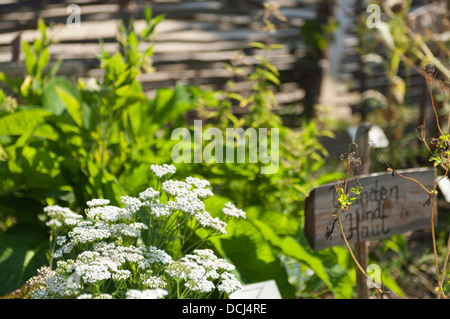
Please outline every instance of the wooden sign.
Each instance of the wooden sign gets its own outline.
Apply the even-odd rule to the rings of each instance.
[[[363,189],[357,199],[348,210],[342,212],[340,217],[347,240],[351,243],[356,243],[391,237],[391,236],[413,230],[431,228],[431,206],[425,203],[429,197],[425,190],[416,183],[399,176],[393,176],[391,171],[357,176]],[[336,223],[331,239],[325,238],[326,229],[333,213],[337,211],[336,192],[334,182],[314,189],[305,202],[305,235],[311,247],[317,251],[328,247],[345,244],[339,228],[338,223]],[[417,169],[398,170],[400,174],[417,180],[428,189],[432,188],[436,179],[436,168],[421,168]],[[356,182],[353,178],[349,183],[348,189],[356,186]],[[435,223],[437,219],[436,201],[434,207]]]

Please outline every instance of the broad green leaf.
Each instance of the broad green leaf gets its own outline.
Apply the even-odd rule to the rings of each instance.
[[[82,127],[82,122],[81,105],[77,98],[75,97],[71,94],[63,89],[62,87],[56,86],[56,90],[65,104],[67,110],[69,114],[75,122],[79,127]]]
[[[51,112],[56,115],[62,115],[66,108],[66,104],[65,102],[59,93],[58,89],[69,93],[74,96],[76,96],[76,91],[72,83],[67,79],[63,77],[55,77],[45,82],[44,89],[43,87],[42,102],[43,108]]]
[[[281,249],[282,253],[300,262],[306,263],[326,285],[331,288],[331,283],[326,270],[320,258],[311,254],[305,249],[292,237],[289,236],[284,238],[280,241],[279,248]]]
[[[294,298],[294,289],[289,282],[286,270],[261,231],[251,222],[247,220],[239,220],[239,222],[229,223],[227,227],[228,235],[219,241],[222,249],[225,253],[225,257],[231,261],[236,267],[242,279],[248,283],[252,283],[269,280],[275,280],[283,298]]]
[[[46,264],[45,251],[48,247],[48,237],[46,229],[39,226],[35,223],[20,223],[11,228],[5,233],[0,233],[0,296],[6,295],[14,290],[19,288],[32,276],[37,274],[37,269]]]
[[[46,122],[46,118],[53,114],[46,110],[38,109],[28,109],[30,110],[19,111],[9,114],[0,118],[0,135],[14,135],[19,136],[23,135],[26,131],[34,130],[34,136],[38,136],[48,138],[55,138],[54,131],[50,127],[46,125],[41,125]]]

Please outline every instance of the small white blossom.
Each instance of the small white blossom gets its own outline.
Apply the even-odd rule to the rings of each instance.
[[[44,208],[44,212],[51,218],[56,219],[62,221],[67,218],[82,218],[82,216],[70,210],[69,208],[61,207],[57,205],[52,205],[54,206],[48,206]]]
[[[29,293],[30,299],[47,299],[51,298],[49,295],[48,289],[40,287],[41,288],[34,289]]]
[[[167,285],[167,283],[162,279],[160,277],[152,276],[144,281],[143,284],[149,288],[155,289],[158,288],[165,288]]]
[[[135,227],[134,227],[131,225],[120,223],[122,224],[115,224],[111,227],[120,234],[124,236],[133,237],[138,238],[141,234],[140,230]]]
[[[144,191],[140,193],[139,192],[139,197],[142,201],[146,201],[155,199],[160,196],[160,193],[152,188],[151,186]]]
[[[226,234],[226,222],[222,221],[218,217],[214,218],[206,211],[202,211],[204,212],[199,212],[194,215],[195,219],[198,223],[204,227],[210,227],[218,231],[223,234]]]
[[[94,207],[86,211],[86,215],[89,219],[93,221],[100,220],[109,223],[117,222],[117,221],[125,219],[126,220],[131,220],[132,216],[131,212],[125,209],[113,206],[106,206],[102,207]]]
[[[126,299],[161,299],[168,295],[168,293],[166,290],[158,288],[159,289],[149,289],[141,291],[135,289],[131,289],[126,292]]]
[[[163,176],[175,174],[176,170],[175,166],[167,164],[160,165],[152,164],[150,167],[150,168],[155,175],[156,176],[159,178],[162,178]]]
[[[245,219],[246,218],[246,214],[243,210],[236,208],[237,207],[233,204],[229,202],[225,204],[223,210],[222,210],[225,215],[231,216],[237,218],[241,218]]]
[[[142,205],[142,202],[137,198],[132,197],[128,196],[123,196],[121,197],[120,198],[121,202],[125,205],[125,209],[129,210],[130,212],[134,214],[135,213],[139,210]]]
[[[57,245],[61,246],[61,245],[65,244],[67,240],[66,236],[57,236],[56,241]]]
[[[229,295],[234,292],[241,289],[242,287],[241,283],[237,280],[233,274],[226,272],[224,272],[221,276],[221,282],[218,286],[217,289],[221,292],[223,292]]]
[[[213,196],[214,195],[213,193],[210,189],[202,188],[195,188],[197,189],[193,189],[192,192],[197,195],[198,198],[203,200]]]
[[[111,236],[111,232],[107,230],[103,229],[97,229],[96,227],[92,226],[81,227],[77,226],[68,234],[71,239],[72,243],[76,244],[81,243],[83,244],[96,241],[100,241],[108,238]]]
[[[204,188],[208,186],[210,186],[210,182],[206,180],[199,179],[199,178],[192,177],[188,177],[185,179],[186,183],[187,183],[196,187],[197,188]]]
[[[67,226],[73,226],[78,225],[78,224],[80,221],[80,219],[74,218],[66,218],[64,222]]]
[[[161,186],[161,190],[165,192],[172,197],[179,196],[183,196],[187,194],[190,190],[191,189],[191,185],[187,183],[181,181],[175,180],[168,180],[163,182]]]
[[[143,248],[143,254],[146,258],[148,260],[152,263],[158,262],[159,263],[164,264],[168,264],[172,261],[172,257],[164,251],[152,246],[147,249]]]
[[[149,207],[150,211],[150,215],[154,216],[157,218],[163,217],[167,217],[171,215],[172,211],[169,206],[166,205],[160,202],[158,198],[156,201],[150,203],[148,207]]]
[[[85,204],[89,207],[93,207],[102,206],[108,205],[110,202],[110,200],[106,199],[93,199],[89,201]]]
[[[100,253],[93,251],[84,251],[77,256],[77,262],[79,263],[88,264],[100,257]]]
[[[64,225],[69,225],[69,226],[73,224],[73,220],[77,220],[82,218],[82,216],[72,211],[68,208],[64,208],[57,205],[49,206],[44,208],[44,212],[51,218],[46,224],[49,228],[56,229],[61,227]],[[66,220],[70,220],[69,224],[66,223]]]
[[[119,270],[112,275],[112,279],[115,281],[124,281],[131,277],[131,272],[128,270]]]
[[[185,283],[185,286],[193,291],[196,291],[202,293],[207,293],[212,291],[215,287],[214,283],[204,278],[197,280],[189,280],[189,281]]]
[[[77,265],[76,270],[76,271],[81,277],[85,283],[95,283],[111,278],[111,274],[109,271],[107,266],[103,265],[99,265],[81,264],[82,265]]]
[[[59,275],[55,275],[47,279],[46,282],[48,293],[50,295],[57,296],[55,297],[69,296],[73,294],[73,290],[69,289],[67,281],[63,279],[64,278]]]
[[[203,202],[197,198],[197,197],[194,193],[190,192],[182,196],[178,196],[176,197],[177,209],[181,210],[181,211],[191,215],[193,215],[198,212],[203,211],[205,210],[205,206]]]

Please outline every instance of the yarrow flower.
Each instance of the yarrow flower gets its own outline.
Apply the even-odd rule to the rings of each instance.
[[[167,284],[164,280],[159,277],[151,276],[153,277],[147,278],[144,282],[143,280],[143,284],[149,288],[155,289],[158,288],[164,288],[168,285]]]
[[[164,176],[169,175],[173,175],[176,171],[176,170],[175,166],[167,164],[158,165],[154,164],[153,163],[150,167],[150,168],[155,175],[159,178],[161,178]]]
[[[85,204],[89,207],[104,206],[109,204],[110,202],[110,200],[106,199],[93,199],[89,201]]]
[[[121,202],[125,205],[125,209],[126,209],[132,213],[134,213],[138,211],[142,205],[142,203],[138,198],[134,198],[129,196],[124,196],[120,197]]]
[[[210,182],[206,180],[199,179],[199,178],[192,177],[188,177],[185,179],[186,183],[187,183],[196,187],[197,188],[204,188],[210,185]]]
[[[193,253],[180,256],[183,249],[184,239],[199,236],[200,243],[215,235],[226,234],[226,222],[206,211],[204,201],[213,195],[208,181],[193,177],[188,177],[183,181],[171,180],[167,177],[175,172],[175,166],[163,164],[150,166],[152,170],[158,178],[164,178],[157,188],[148,187],[136,197],[128,196],[119,197],[124,208],[111,205],[109,199],[93,199],[86,202],[85,217],[65,208],[55,205],[44,209],[50,219],[47,224],[51,229],[53,237],[52,256],[56,264],[56,270],[44,269],[38,271],[38,275],[29,280],[30,293],[29,297],[35,299],[60,298],[95,299],[127,298],[132,299],[145,299],[182,297],[187,298],[204,298],[214,291],[225,297],[239,288],[239,283],[232,274],[234,266],[222,258],[216,257],[212,250],[196,249]],[[245,213],[228,202],[222,210],[226,217],[245,217]],[[210,231],[202,236],[196,231],[202,227]],[[164,250],[175,246],[174,250]]]
[[[237,207],[233,204],[229,202],[225,204],[223,210],[222,210],[225,215],[237,218],[241,218],[245,219],[246,218],[246,214],[243,210],[236,208]]]
[[[73,221],[81,219],[82,217],[81,215],[77,214],[68,208],[64,208],[57,205],[52,205],[54,206],[48,206],[44,208],[44,212],[50,217],[50,219],[46,224],[49,228],[55,229],[59,228],[65,225],[67,225],[66,220],[70,220],[71,222],[68,224],[72,224]]]
[[[229,295],[238,290],[242,288],[241,284],[236,278],[233,274],[226,272],[221,275],[221,282],[218,286],[217,289],[221,292],[223,292]]]
[[[140,193],[139,192],[139,197],[142,201],[146,201],[155,199],[160,196],[160,193],[152,188],[151,186],[144,191]]]
[[[175,180],[167,180],[162,183],[161,190],[165,192],[170,196],[172,197],[179,196],[183,196],[189,193],[190,188],[191,190],[191,185],[187,183],[181,181]]]
[[[126,299],[160,299],[164,298],[168,294],[167,290],[161,289],[157,288],[159,289],[148,289],[141,291],[134,289],[127,291],[126,295]]]
[[[210,227],[218,231],[223,234],[227,234],[226,229],[226,222],[223,221],[218,218],[214,218],[206,211],[202,211],[204,212],[199,212],[195,214],[195,220],[201,225],[206,228]]]
[[[156,201],[149,204],[148,206],[150,210],[150,215],[155,216],[156,218],[165,217],[169,217],[172,212],[172,211],[169,206],[166,205],[162,203],[158,200],[156,200]]]

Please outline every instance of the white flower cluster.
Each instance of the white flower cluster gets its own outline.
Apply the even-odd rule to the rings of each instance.
[[[234,270],[234,266],[230,264],[224,259],[216,257],[212,251],[208,249],[196,250],[191,254],[186,255],[178,261],[173,262],[169,264],[166,271],[168,275],[178,281],[181,280],[185,282],[185,287],[186,287],[193,291],[201,293],[208,293],[215,289],[216,287],[215,281],[219,280],[220,283],[217,287],[220,292],[224,292],[228,295],[240,289],[241,285],[240,283],[231,272]]]
[[[30,285],[34,286],[33,293],[29,295],[35,299],[48,298],[58,298],[74,296],[81,298],[92,298],[92,295],[83,294],[79,289],[82,283],[85,288],[86,286],[100,284],[105,281],[111,279],[115,282],[122,282],[127,280],[132,276],[132,272],[125,267],[132,269],[141,269],[144,273],[148,272],[150,274],[155,270],[166,264],[170,264],[173,260],[167,253],[154,247],[148,249],[143,246],[117,246],[113,243],[100,242],[93,245],[93,250],[84,251],[78,254],[75,260],[70,259],[66,261],[58,260],[56,271],[47,271],[40,275],[29,280]],[[161,279],[150,275],[143,278],[143,284],[150,287],[161,288],[167,284]]]
[[[110,202],[110,200],[106,199],[93,199],[89,201],[85,204],[89,207],[104,206],[109,204]]]
[[[144,191],[140,193],[139,192],[139,197],[143,202],[154,199],[159,198],[160,194],[159,192],[155,190],[151,187],[149,187]]]
[[[103,221],[107,223],[113,223],[121,221],[122,222],[128,221],[132,219],[133,215],[129,210],[121,208],[114,206],[106,206],[102,207],[93,207],[87,210],[86,215],[90,221]]]
[[[216,257],[211,250],[197,250],[179,260],[175,260],[160,247],[167,247],[170,241],[181,236],[169,228],[167,239],[159,233],[152,233],[160,230],[160,225],[170,225],[178,228],[191,226],[209,228],[212,234],[226,234],[226,223],[217,217],[213,218],[206,210],[203,201],[213,195],[208,181],[193,177],[188,177],[183,181],[165,179],[158,190],[148,187],[136,197],[124,196],[120,198],[123,208],[110,205],[110,201],[106,199],[93,199],[87,202],[86,219],[67,208],[56,206],[48,206],[44,210],[50,218],[48,225],[54,230],[63,226],[66,232],[55,237],[56,245],[53,255],[57,266],[55,271],[44,271],[32,280],[30,298],[54,298],[107,299],[120,297],[134,299],[164,298],[178,286],[176,282],[183,281],[185,290],[198,295],[211,292],[216,289],[221,293],[228,295],[240,288],[240,284],[232,273],[235,268],[224,259]],[[175,173],[175,167],[171,165],[152,165],[151,169],[159,179]],[[245,218],[245,213],[228,202],[222,211],[225,215]],[[108,295],[98,287],[115,287],[120,290]],[[131,281],[137,289],[129,289]],[[151,221],[146,220],[142,214],[147,214]],[[157,238],[156,242],[149,241],[152,237]],[[161,238],[166,241],[161,244]]]
[[[225,215],[237,218],[241,218],[245,219],[246,218],[246,214],[243,210],[239,209],[233,204],[229,202],[225,204],[223,210],[222,210]]]
[[[150,168],[155,175],[159,178],[161,178],[164,176],[169,175],[173,175],[176,171],[176,170],[175,166],[167,164],[160,165],[152,164],[150,167]]]
[[[158,288],[156,289],[148,289],[141,291],[134,289],[127,291],[126,295],[126,299],[161,299],[165,297],[168,293],[167,290],[166,290]]]
[[[211,185],[210,184],[209,181],[200,179],[198,178],[192,177],[188,177],[185,179],[186,183],[187,183],[196,187],[197,188],[204,188]]]
[[[202,211],[204,212],[199,212],[195,214],[195,220],[201,225],[206,228],[211,228],[225,235],[227,234],[226,229],[226,222],[225,222],[221,220],[217,217],[213,218],[207,211]]]
[[[119,199],[121,199],[121,202],[125,205],[125,209],[126,209],[132,213],[134,214],[135,213],[139,210],[142,205],[142,203],[139,198],[136,198],[128,196],[123,196]]]
[[[71,225],[78,220],[82,218],[82,216],[74,212],[68,208],[58,206],[59,205],[48,206],[44,208],[44,212],[47,214],[50,220],[45,224],[52,229],[56,229],[60,228],[65,225]]]

